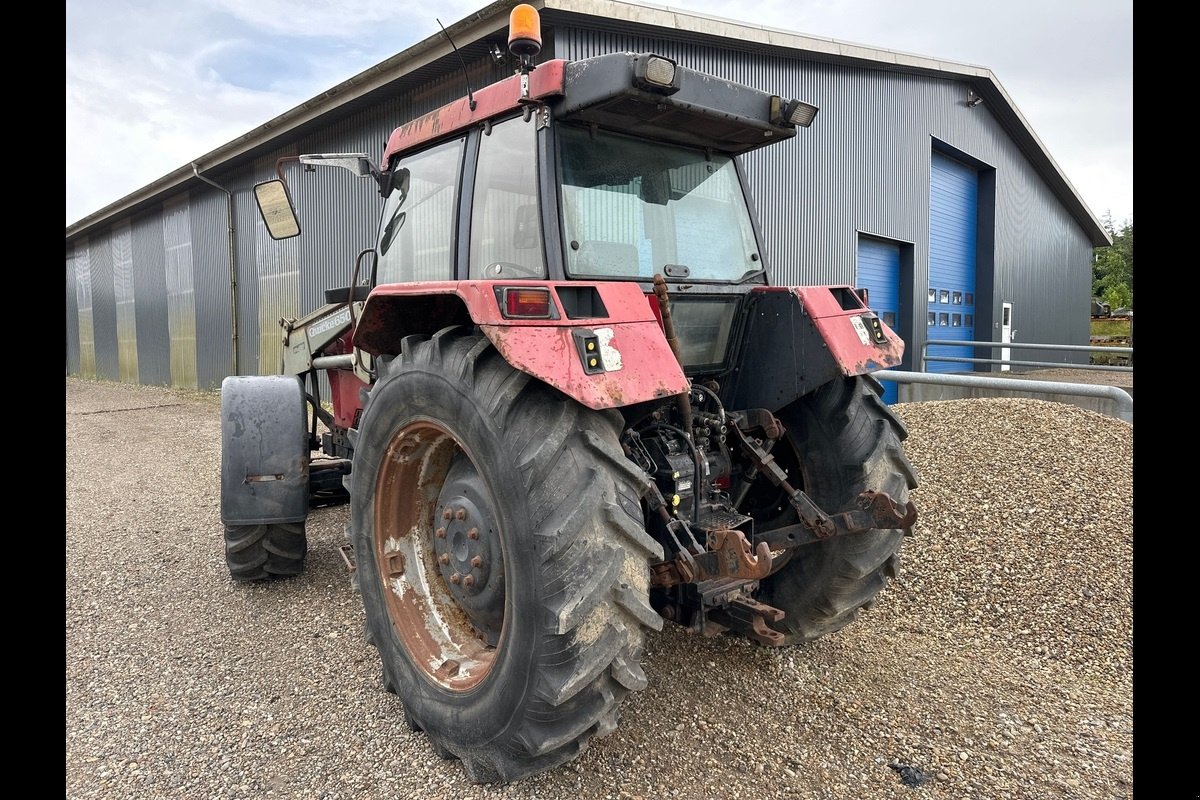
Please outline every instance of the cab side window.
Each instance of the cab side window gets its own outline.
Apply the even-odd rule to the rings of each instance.
[[[507,278],[526,279],[547,277],[537,200],[536,131],[534,122],[516,118],[495,125],[481,139],[472,210],[469,277],[473,279],[496,279]]]
[[[403,158],[394,166],[393,187],[384,204],[377,243],[378,263],[377,284],[429,280],[454,280],[454,244],[464,140],[460,138]]]

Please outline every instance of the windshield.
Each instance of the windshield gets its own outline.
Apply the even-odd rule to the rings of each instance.
[[[762,270],[750,216],[733,160],[726,156],[563,125],[559,135],[566,270],[574,277],[633,277],[648,279],[657,273],[692,280],[736,282]]]

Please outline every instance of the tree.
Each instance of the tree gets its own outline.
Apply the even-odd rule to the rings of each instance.
[[[1110,214],[1106,212],[1103,223],[1113,241],[1112,246],[1094,249],[1092,295],[1109,304],[1110,308],[1124,307],[1133,308],[1133,219],[1126,220],[1118,229],[1114,226]]]

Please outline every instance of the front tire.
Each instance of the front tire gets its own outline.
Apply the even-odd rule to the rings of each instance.
[[[901,447],[908,431],[880,397],[879,382],[860,376],[831,381],[780,411],[778,417],[786,429],[793,469],[799,469],[803,489],[827,514],[847,510],[862,491],[886,491],[902,508],[917,484],[915,472]],[[850,623],[898,573],[900,547],[907,532],[902,529],[874,529],[837,536],[794,549],[786,563],[762,582],[758,599],[785,612],[784,618],[772,626],[785,634],[784,645],[810,641],[838,630]],[[777,504],[775,526],[795,522],[796,516],[785,502]]]
[[[484,337],[451,327],[429,339],[406,337],[400,355],[385,365],[367,400],[354,455],[351,509],[353,542],[370,639],[379,647],[385,687],[399,695],[408,725],[426,733],[438,754],[459,759],[474,782],[509,782],[559,765],[581,754],[590,739],[615,729],[620,701],[647,683],[640,665],[645,627],[660,630],[663,623],[648,602],[649,559],[662,559],[662,547],[643,530],[639,500],[649,484],[619,449],[620,414],[590,410],[507,364]]]
[[[307,541],[304,522],[251,525],[226,525],[224,536],[226,561],[232,580],[239,582],[254,582],[295,576],[302,573],[307,552]]]

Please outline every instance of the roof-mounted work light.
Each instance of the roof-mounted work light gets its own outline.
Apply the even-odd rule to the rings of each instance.
[[[777,96],[773,96],[771,100],[770,117],[772,124],[779,125],[788,124],[806,128],[811,125],[819,109],[815,106],[795,99],[785,101]]]
[[[680,86],[677,79],[676,63],[670,59],[652,54],[637,58],[634,68],[634,82],[637,87],[644,90],[666,95],[672,94],[679,90]]]

